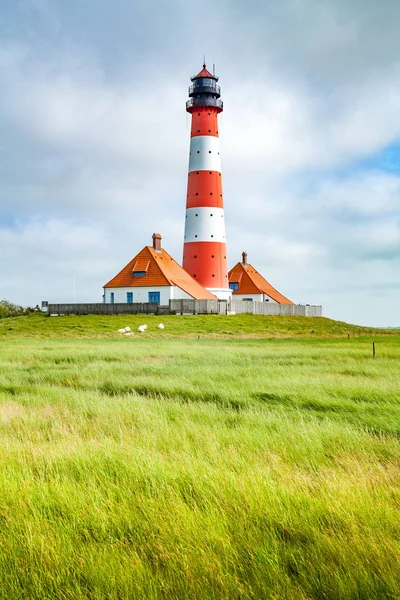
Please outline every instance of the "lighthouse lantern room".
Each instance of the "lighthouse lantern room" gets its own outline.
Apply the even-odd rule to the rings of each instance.
[[[195,76],[191,78],[192,84],[189,88],[189,99],[186,104],[186,110],[192,115],[190,148],[183,258],[183,268],[204,287],[220,299],[229,299],[232,293],[229,287],[226,248],[226,239],[219,139],[218,115],[223,109],[223,104],[220,98],[221,92],[217,77],[208,71],[204,63],[202,70]]]

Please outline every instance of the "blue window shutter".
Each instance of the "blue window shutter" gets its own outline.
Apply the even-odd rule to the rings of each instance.
[[[148,302],[155,302],[160,303],[160,292],[148,292]]]

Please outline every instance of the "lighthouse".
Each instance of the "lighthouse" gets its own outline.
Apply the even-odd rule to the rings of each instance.
[[[218,115],[223,111],[220,86],[217,85],[218,77],[208,71],[204,63],[203,68],[198,74],[191,78],[192,84],[189,88],[189,99],[186,104],[186,110],[192,115],[185,225],[183,257],[183,268],[204,287],[220,299],[229,299],[232,293],[229,287],[226,248],[226,239],[219,139]]]

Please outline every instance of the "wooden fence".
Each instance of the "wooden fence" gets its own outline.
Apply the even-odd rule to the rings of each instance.
[[[192,315],[201,314],[221,314],[226,315],[247,313],[261,315],[286,315],[316,317],[322,317],[322,306],[316,305],[292,305],[263,302],[255,302],[236,300],[225,301],[213,300],[201,300],[188,299],[184,300],[169,300],[169,306],[161,306],[157,303],[126,303],[60,304],[48,304],[48,315],[64,315],[75,314],[79,315],[92,314],[156,314],[160,315],[171,314],[183,315],[188,314]]]
[[[68,304],[49,304],[48,309],[48,315],[64,315],[75,314],[79,315],[92,314],[157,314],[159,306],[155,301],[151,303],[112,303]]]
[[[297,316],[322,317],[322,306],[318,305],[299,305],[279,304],[267,302],[253,302],[237,300],[232,299],[228,304],[228,310],[230,314],[240,314],[247,313],[261,315],[288,315]]]
[[[187,299],[183,300],[169,300],[169,308],[170,314],[220,314],[220,304],[222,303],[217,300],[202,300]]]

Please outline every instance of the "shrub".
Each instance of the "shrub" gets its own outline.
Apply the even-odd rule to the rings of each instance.
[[[25,307],[17,305],[12,303],[7,300],[0,300],[0,318],[11,317],[25,315],[35,312],[40,311],[39,305],[34,308],[30,307]]]

